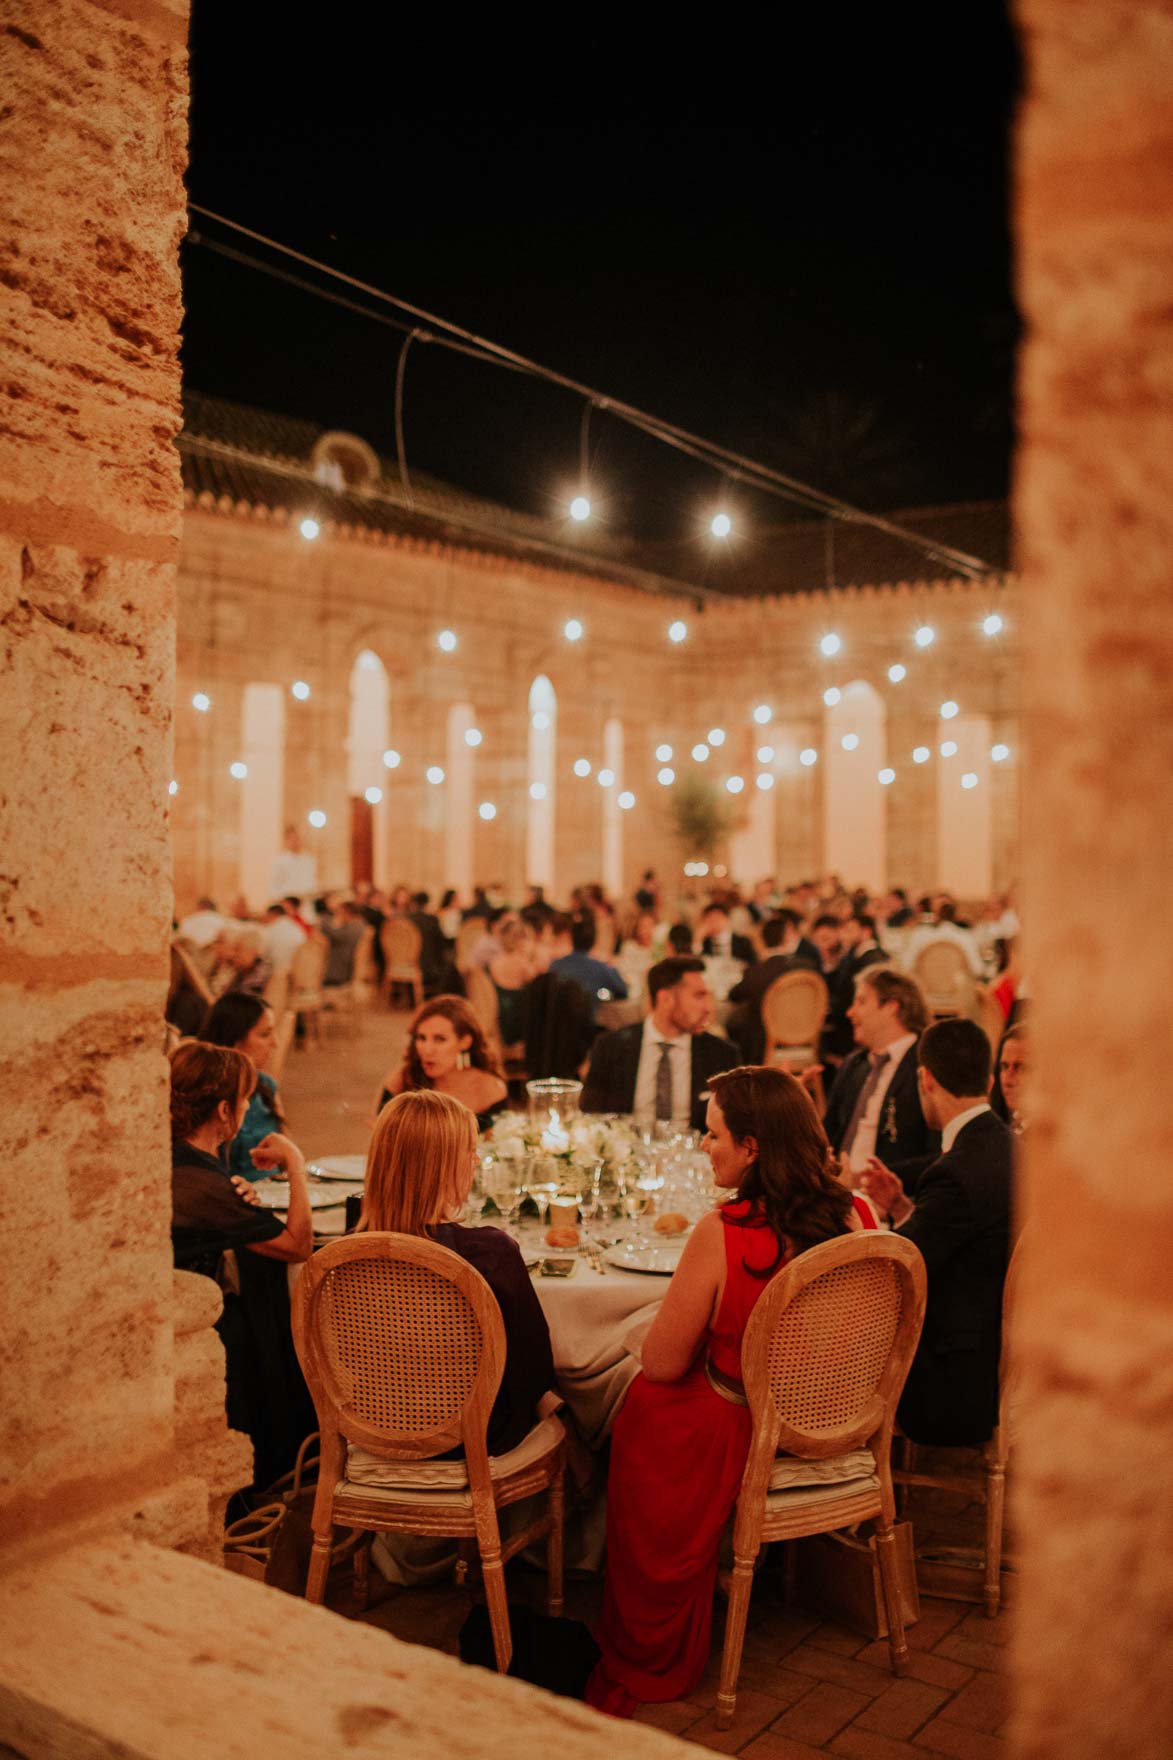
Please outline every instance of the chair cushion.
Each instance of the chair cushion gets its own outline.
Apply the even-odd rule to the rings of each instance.
[[[878,1476],[873,1473],[849,1481],[800,1486],[783,1490],[768,1490],[766,1498],[766,1511],[777,1513],[783,1510],[799,1509],[806,1506],[814,1507],[835,1501],[844,1497],[872,1493],[878,1498],[880,1483]]]
[[[834,1485],[875,1475],[875,1460],[869,1449],[855,1449],[836,1456],[819,1459],[809,1459],[783,1454],[777,1456],[770,1475],[769,1488],[770,1492],[810,1486]]]
[[[345,1479],[338,1485],[336,1494],[383,1492],[393,1495],[393,1501],[419,1501],[431,1504],[455,1503],[463,1507],[471,1503],[466,1462],[462,1461],[425,1460],[418,1462],[389,1459],[361,1447],[352,1446],[348,1449]],[[565,1436],[563,1425],[555,1415],[542,1418],[516,1447],[500,1457],[489,1457],[490,1476],[494,1482],[541,1461]]]

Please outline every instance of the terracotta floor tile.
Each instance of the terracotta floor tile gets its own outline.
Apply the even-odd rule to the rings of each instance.
[[[890,1687],[861,1712],[856,1722],[856,1727],[903,1740],[910,1738],[919,1728],[937,1714],[948,1698],[947,1692],[919,1681],[904,1677],[894,1681]]]
[[[1004,1647],[1012,1643],[1015,1626],[1014,1614],[1012,1609],[1003,1608],[995,1618],[989,1619],[980,1609],[972,1609],[957,1629],[959,1634],[976,1641]]]
[[[996,1732],[1007,1720],[1011,1709],[1011,1682],[1008,1675],[981,1671],[949,1702],[946,1714],[949,1721],[990,1733]]]
[[[980,1642],[962,1633],[950,1632],[934,1648],[934,1654],[959,1663],[974,1669],[987,1670],[995,1673],[1008,1671],[1010,1664],[1006,1646],[985,1642]]]
[[[917,1745],[934,1753],[950,1756],[952,1760],[1005,1760],[1010,1751],[1006,1742],[992,1735],[950,1722],[943,1717],[939,1717],[920,1731],[917,1737]]]
[[[825,1752],[830,1754],[848,1757],[848,1760],[926,1760],[925,1750],[903,1740],[874,1731],[862,1729],[858,1723],[852,1724],[836,1737]]]
[[[911,1651],[905,1677],[918,1680],[952,1691],[957,1690],[973,1677],[973,1669],[930,1652]],[[860,1652],[855,1660],[887,1670],[889,1666],[889,1654],[886,1640],[877,1640]]]
[[[941,1639],[960,1625],[969,1611],[967,1603],[947,1601],[933,1598],[924,1598],[921,1602],[921,1618],[914,1624],[906,1627],[906,1635],[910,1648],[917,1650],[933,1650]]]
[[[818,1682],[805,1696],[783,1713],[771,1727],[773,1731],[817,1746],[826,1743],[863,1710],[868,1702],[864,1696],[845,1687],[827,1682]]]
[[[727,1754],[737,1753],[745,1744],[773,1722],[785,1708],[780,1701],[750,1690],[739,1691],[732,1726],[726,1731],[717,1731],[714,1711],[708,1712],[685,1733],[687,1740]]]
[[[826,1623],[816,1627],[808,1636],[806,1641],[817,1648],[831,1651],[844,1656],[854,1656],[868,1644],[868,1639],[839,1625]]]
[[[811,1690],[812,1682],[809,1676],[787,1669],[784,1663],[746,1655],[743,1660],[738,1683],[738,1691],[745,1689],[762,1693],[788,1706]],[[720,1677],[720,1653],[712,1659],[703,1679],[689,1696],[691,1702],[710,1709],[715,1703]]]
[[[786,1656],[786,1666],[794,1671],[808,1675],[817,1680],[836,1684],[857,1692],[870,1699],[877,1697],[891,1684],[893,1677],[890,1672],[866,1665],[855,1658],[841,1657],[832,1652],[817,1649],[804,1643]]]
[[[812,1747],[804,1742],[780,1735],[769,1730],[756,1738],[740,1751],[741,1760],[822,1760],[826,1749]]]
[[[700,1721],[705,1714],[703,1708],[688,1701],[674,1701],[666,1703],[642,1705],[637,1709],[633,1721],[653,1726],[674,1735],[681,1735],[694,1724]]]

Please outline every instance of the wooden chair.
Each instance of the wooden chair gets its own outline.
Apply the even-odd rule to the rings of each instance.
[[[897,1487],[936,1489],[965,1495],[985,1505],[985,1543],[981,1554],[967,1548],[934,1549],[933,1559],[947,1565],[950,1558],[966,1566],[979,1562],[983,1578],[982,1594],[987,1618],[997,1617],[1001,1605],[1006,1473],[1011,1444],[1010,1402],[1014,1390],[1011,1356],[1011,1310],[1020,1267],[1021,1237],[1010,1258],[1004,1287],[999,1375],[999,1410],[997,1427],[982,1450],[980,1471],[924,1472],[917,1470],[917,1446],[907,1439],[901,1439],[902,1463],[892,1471],[893,1482]],[[934,1581],[924,1587],[948,1599],[976,1599],[957,1589],[953,1581]]]
[[[396,988],[404,985],[410,989],[413,1009],[422,1005],[424,988],[420,960],[422,937],[416,925],[402,917],[394,917],[384,922],[379,933],[385,961],[388,1004],[393,1007]]]
[[[797,968],[774,980],[762,997],[761,1013],[766,1045],[764,1062],[768,1065],[785,1063],[801,1068],[815,1061],[819,1037],[827,1011],[828,995],[827,984],[817,972]]]
[[[336,1522],[364,1533],[355,1553],[356,1594],[364,1595],[371,1531],[432,1535],[474,1540],[479,1554],[498,1670],[507,1672],[512,1651],[503,1565],[542,1535],[548,1536],[548,1612],[557,1616],[562,1610],[565,1432],[557,1418],[541,1419],[520,1445],[501,1457],[489,1459],[486,1428],[504,1368],[506,1345],[501,1312],[487,1283],[464,1259],[431,1241],[394,1233],[368,1233],[330,1242],[305,1265],[293,1293],[292,1320],[296,1349],[317,1412],[321,1434],[321,1463],[312,1519],[314,1538],[306,1590],[308,1601],[322,1602]],[[548,1495],[546,1511],[502,1543],[497,1510],[543,1492]],[[458,1444],[464,1447],[464,1461],[435,1460]]]
[[[890,1446],[896,1407],[922,1328],[927,1277],[919,1250],[897,1235],[862,1230],[804,1251],[770,1283],[749,1320],[742,1346],[742,1374],[754,1429],[735,1516],[734,1558],[716,1721],[721,1730],[732,1722],[755,1561],[763,1543],[833,1531],[872,1519],[893,1673],[902,1673],[909,1660],[895,1559]],[[821,1466],[811,1471],[821,1482],[785,1486],[796,1477],[794,1460],[778,1461],[779,1452]]]
[[[458,970],[463,974],[470,969],[472,952],[488,932],[487,925],[483,918],[475,917],[467,920],[461,924],[456,936],[454,952],[454,961]]]
[[[314,934],[294,954],[289,971],[288,1007],[295,1017],[301,1017],[305,1024],[307,1041],[311,1036],[320,1044],[320,1019],[322,1004],[322,981],[328,950],[324,937]]]
[[[488,1046],[499,1062],[507,1081],[522,1082],[528,1077],[525,1041],[506,1045],[501,1036],[498,998],[495,985],[487,971],[482,968],[473,968],[464,973],[466,997],[485,1035]]]
[[[322,985],[322,1011],[324,1015],[335,1013],[344,1020],[351,1035],[358,1033],[358,1012],[369,996],[373,979],[373,960],[371,951],[375,929],[368,924],[355,947],[350,979],[344,984]]]
[[[914,976],[924,992],[930,1008],[937,1019],[962,1015],[972,1018],[975,1008],[976,982],[964,952],[955,942],[942,939],[925,945],[916,957]]]

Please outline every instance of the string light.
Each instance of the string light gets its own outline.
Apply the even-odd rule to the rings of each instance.
[[[483,735],[481,731],[475,727],[471,727],[465,730],[464,737],[465,743],[472,748],[478,748],[482,743],[483,739]]]
[[[443,629],[437,636],[437,646],[446,653],[454,651],[457,646],[457,635],[450,629]]]
[[[817,762],[818,756],[817,750],[813,748],[805,748],[800,751],[799,758],[800,763],[805,767],[811,767]]]
[[[1002,743],[998,743],[993,746],[990,751],[990,757],[993,762],[1001,762],[1007,759],[1010,754],[1010,750],[1008,746]]]
[[[618,795],[618,806],[625,811],[631,809],[635,806],[636,800],[634,793],[628,791],[624,791]]]
[[[940,706],[940,718],[943,720],[950,720],[956,717],[959,712],[959,706],[956,701],[948,700]]]
[[[490,801],[485,801],[479,804],[478,811],[479,815],[482,820],[487,822],[492,820],[496,817],[497,811],[495,804]]]
[[[772,763],[775,756],[775,752],[773,746],[763,745],[757,749],[756,755],[757,761],[761,764],[766,765]]]
[[[819,642],[820,653],[829,658],[835,656],[840,650],[842,645],[840,635],[833,633],[826,633]]]
[[[248,768],[246,764],[240,761],[235,761],[229,765],[229,773],[236,780],[244,780],[248,774]]]
[[[201,691],[194,694],[191,700],[193,708],[202,713],[208,712],[212,705],[212,700],[207,694]]]
[[[296,700],[307,701],[311,695],[311,688],[307,681],[297,679],[291,686],[291,693]]]
[[[984,619],[981,626],[984,633],[987,637],[992,637],[1000,633],[1004,626],[1003,618],[998,613],[992,613]]]
[[[535,782],[530,785],[529,792],[530,798],[536,801],[542,801],[546,799],[547,793],[546,784],[541,782]]]
[[[564,637],[571,642],[576,642],[582,638],[584,631],[584,625],[577,619],[569,619],[564,626]]]
[[[877,779],[881,785],[888,786],[892,784],[895,780],[896,771],[888,766],[879,770]]]
[[[860,744],[860,740],[858,735],[854,733],[848,733],[842,736],[841,743],[842,749],[850,752],[856,750]]]
[[[383,752],[383,764],[389,771],[398,768],[401,762],[401,754],[396,750],[392,748]]]
[[[913,749],[912,756],[913,762],[919,765],[928,761],[931,756],[930,747],[921,745]]]
[[[712,747],[719,747],[724,744],[726,736],[724,730],[718,727],[711,728],[707,735],[707,743]]]
[[[547,731],[550,726],[550,718],[547,712],[539,710],[532,715],[532,726],[537,731]]]
[[[772,708],[765,704],[760,704],[754,708],[752,713],[754,722],[760,725],[766,725],[771,721],[773,714]]]
[[[305,540],[310,541],[316,540],[320,533],[320,526],[318,521],[310,516],[302,519],[299,528],[300,534]]]
[[[325,827],[327,823],[327,814],[319,809],[315,809],[310,811],[307,815],[308,824],[315,829],[321,829]]]
[[[672,643],[681,643],[686,637],[688,632],[687,626],[683,621],[678,619],[669,625],[667,634]]]
[[[907,669],[903,664],[897,663],[889,667],[887,676],[892,683],[898,683],[903,681],[907,674]]]
[[[589,519],[591,512],[591,504],[588,497],[580,494],[572,499],[569,506],[570,518],[579,524]]]
[[[675,780],[675,771],[669,767],[663,767],[658,771],[657,780],[659,784],[666,787],[671,785]]]
[[[916,630],[914,638],[916,645],[921,648],[926,648],[932,644],[935,639],[935,632],[933,628],[927,625],[922,625]]]
[[[775,779],[772,773],[765,771],[759,773],[756,778],[756,785],[759,790],[765,791],[773,788]]]
[[[963,774],[961,778],[961,787],[968,790],[978,786],[979,780],[977,774],[973,772]]]
[[[383,798],[383,790],[377,786],[373,785],[364,790],[364,799],[373,806],[379,804]]]
[[[435,785],[439,785],[443,783],[445,779],[445,773],[442,767],[434,765],[428,768],[426,772],[426,779],[429,784]]]
[[[732,529],[732,522],[728,514],[723,511],[719,511],[712,518],[710,528],[712,535],[720,539],[728,538]]]
[[[673,749],[671,745],[664,743],[656,747],[655,756],[658,762],[663,763],[667,763],[671,761],[673,756]]]
[[[709,747],[703,743],[697,743],[692,749],[691,755],[694,761],[699,762],[703,762],[707,760],[710,754]]]
[[[834,707],[840,702],[842,694],[841,690],[837,687],[833,686],[824,691],[823,696],[824,704],[829,707]]]
[[[169,783],[168,788],[168,795],[174,797],[179,791],[179,784],[177,780],[172,779]]]
[[[615,772],[609,768],[604,768],[599,770],[597,777],[598,784],[604,788],[610,788],[615,782]]]
[[[740,776],[730,776],[726,781],[725,786],[728,792],[734,795],[740,794],[744,789],[744,779]]]
[[[592,768],[590,761],[584,758],[578,758],[573,765],[574,774],[581,778],[586,778],[590,776]]]
[[[952,740],[947,740],[940,745],[939,750],[941,757],[948,758],[956,755],[958,748],[957,743]]]

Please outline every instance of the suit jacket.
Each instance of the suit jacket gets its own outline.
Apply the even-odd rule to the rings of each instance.
[[[737,1005],[730,1014],[726,1027],[730,1037],[736,1041],[747,1063],[761,1063],[765,1053],[765,1032],[761,1014],[762,999],[772,983],[779,977],[796,970],[820,970],[817,950],[811,948],[811,958],[804,957],[801,944],[792,954],[773,953],[748,968],[742,978],[729,994],[729,1001]]]
[[[634,1109],[636,1084],[644,1030],[642,1022],[603,1034],[595,1042],[580,1104],[583,1111],[629,1113]],[[712,1034],[702,1033],[693,1036],[691,1050],[690,1105],[690,1127],[696,1130],[704,1130],[706,1103],[701,1097],[713,1076],[725,1069],[737,1067],[740,1061],[736,1046]]]
[[[910,1198],[916,1194],[921,1173],[940,1155],[940,1134],[930,1129],[923,1116],[917,1084],[916,1047],[910,1049],[897,1068],[888,1087],[881,1110],[875,1152],[878,1158],[900,1178]],[[831,1147],[840,1151],[858,1097],[868,1073],[868,1053],[860,1048],[841,1065],[829,1093],[824,1125]]]
[[[898,1231],[920,1248],[927,1270],[927,1304],[923,1332],[900,1406],[901,1425],[914,1441],[945,1446],[977,1445],[987,1440],[997,1422],[998,1382],[1003,1291],[1011,1241],[1012,1134],[992,1112],[982,1113],[964,1126],[949,1151],[933,1162],[920,1179],[913,1213]]]
[[[731,937],[731,957],[751,966],[758,958],[752,941],[745,936],[734,933]],[[702,943],[702,956],[707,957],[715,957],[717,950],[713,937],[706,937]]]

